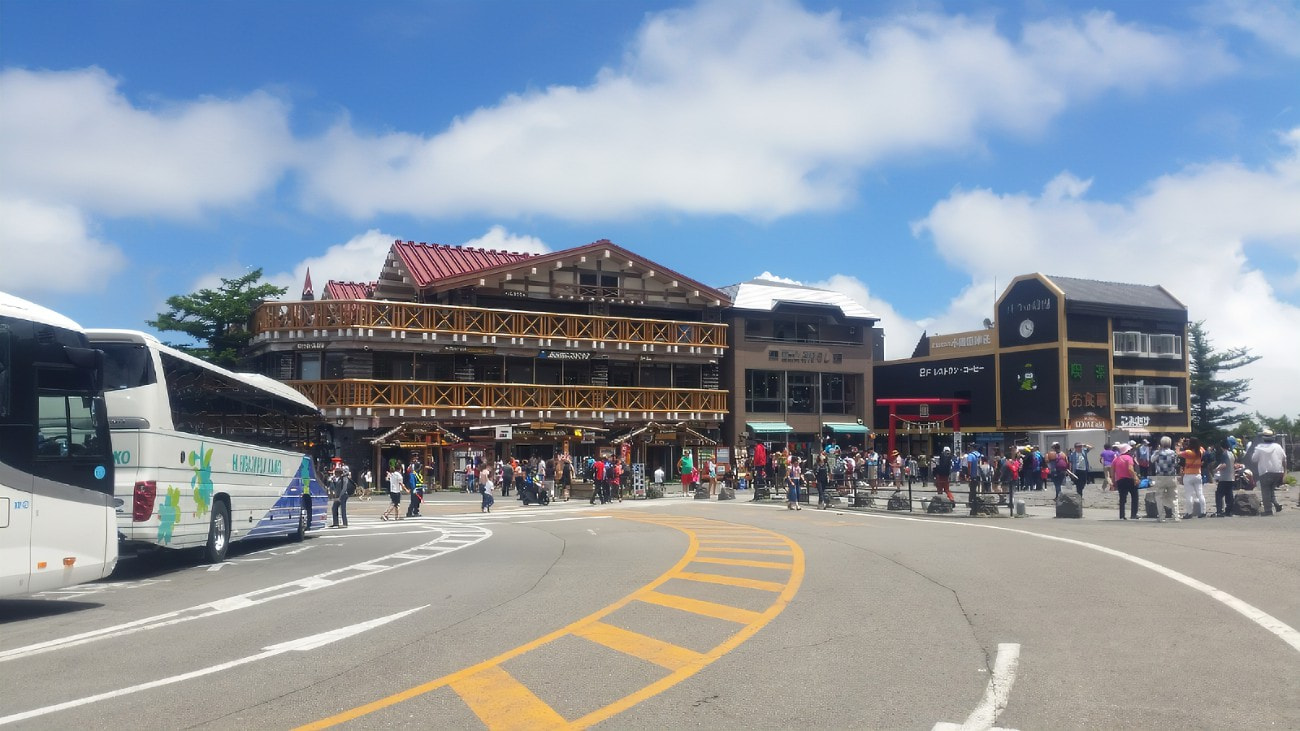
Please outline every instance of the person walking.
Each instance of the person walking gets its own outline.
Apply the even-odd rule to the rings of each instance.
[[[1046,466],[1055,490],[1055,498],[1059,499],[1068,468],[1068,462],[1059,442],[1054,442],[1046,456]],[[1082,486],[1078,490],[1080,497],[1082,494]]]
[[[1126,495],[1131,502],[1130,518],[1134,520],[1139,520],[1138,505],[1138,482],[1136,461],[1130,453],[1131,447],[1127,444],[1121,444],[1117,451],[1117,455],[1112,464],[1114,480],[1116,488],[1119,492],[1119,511],[1121,520],[1126,519],[1124,513]]]
[[[366,468],[363,472],[361,477],[360,494],[360,500],[370,501],[373,488],[372,484],[373,480],[370,468]]]
[[[418,460],[412,463],[408,468],[406,476],[406,486],[410,496],[406,513],[406,517],[419,517],[419,512],[422,500],[422,491],[421,468]]]
[[[785,482],[787,493],[787,509],[792,510],[802,510],[798,503],[801,481],[797,476],[797,471],[790,466],[786,470]]]
[[[481,487],[481,512],[490,513],[491,507],[494,503],[493,491],[495,486],[492,478],[494,473],[493,467],[489,461],[479,473],[479,483]]]
[[[827,490],[829,482],[829,469],[825,453],[818,455],[814,470],[816,484],[818,496],[818,506],[821,510],[829,507],[829,501],[827,497]]]
[[[1114,458],[1118,455],[1116,448],[1119,444],[1109,444],[1104,447],[1101,455],[1101,459],[1103,474],[1103,483],[1102,487],[1103,491],[1114,490],[1114,476],[1112,467]]]
[[[348,528],[347,510],[346,506],[349,495],[351,480],[344,465],[340,462],[335,468],[330,479],[330,491],[333,497],[332,510],[332,521],[331,528]]]
[[[1077,441],[1073,446],[1072,451],[1068,453],[1068,467],[1073,482],[1080,497],[1082,497],[1084,489],[1088,481],[1089,468],[1088,455],[1093,447]]]
[[[399,520],[401,516],[399,512],[402,492],[406,489],[403,483],[403,473],[395,461],[390,467],[390,471],[387,473],[388,491],[391,504],[381,516],[381,520]]]
[[[563,491],[563,500],[567,502],[570,498],[570,492],[573,475],[573,466],[569,455],[566,453],[562,455],[559,471],[559,485]]]
[[[1214,469],[1214,476],[1216,484],[1215,496],[1216,510],[1212,517],[1231,517],[1233,513],[1233,491],[1236,483],[1235,466],[1235,457],[1230,444],[1226,438],[1221,444],[1218,461]]]
[[[950,489],[950,477],[953,461],[951,447],[944,446],[937,462],[934,473],[934,478],[936,489],[938,494],[946,494],[949,500],[955,504],[955,499]]]
[[[1287,459],[1282,446],[1276,443],[1276,436],[1272,429],[1265,428],[1259,435],[1261,443],[1253,447],[1253,463],[1256,468],[1256,479],[1260,487],[1261,501],[1264,515],[1272,515],[1275,510],[1280,512],[1283,506],[1276,500],[1276,490],[1282,485]]]
[[[1157,522],[1164,522],[1167,510],[1174,522],[1179,522],[1181,518],[1178,491],[1178,454],[1171,448],[1172,440],[1168,435],[1160,439],[1160,448],[1153,453],[1151,459],[1151,478],[1156,500]]]

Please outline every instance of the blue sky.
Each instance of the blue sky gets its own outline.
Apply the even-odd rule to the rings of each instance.
[[[258,267],[296,293],[307,265],[314,278],[373,279],[393,238],[533,251],[562,249],[605,237],[713,286],[767,274],[845,291],[883,317],[889,358],[907,356],[920,332],[973,329],[990,314],[992,297],[1012,276],[1032,271],[1163,285],[1206,322],[1217,346],[1247,345],[1265,359],[1240,373],[1255,379],[1254,404],[1269,414],[1300,412],[1294,360],[1300,323],[1300,6],[1295,0],[1212,2],[604,2],[5,2],[0,5],[0,288],[38,301],[90,326],[143,327],[167,298]]]

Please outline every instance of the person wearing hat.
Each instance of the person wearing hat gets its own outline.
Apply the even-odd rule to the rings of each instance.
[[[1138,505],[1138,483],[1136,463],[1131,453],[1132,447],[1128,444],[1120,444],[1117,455],[1112,465],[1116,489],[1119,493],[1119,512],[1121,521],[1125,519],[1125,498],[1129,495],[1131,505],[1130,518],[1134,520],[1139,520]]]
[[[949,500],[955,503],[955,499],[950,489],[950,476],[953,463],[952,451],[950,447],[944,446],[941,454],[938,458],[934,474],[935,485],[938,494],[946,494]]]
[[[1274,510],[1281,512],[1282,506],[1276,499],[1276,490],[1282,483],[1287,460],[1284,450],[1276,441],[1276,436],[1273,430],[1267,428],[1260,432],[1261,443],[1253,447],[1252,458],[1260,488],[1261,500],[1265,515],[1272,515]]]
[[[1118,443],[1105,445],[1100,455],[1103,474],[1103,483],[1102,487],[1103,491],[1114,490],[1115,488],[1113,481],[1113,461],[1117,453]]]
[[[1068,456],[1069,469],[1078,494],[1082,497],[1085,484],[1086,484],[1090,468],[1088,456],[1093,447],[1077,441]]]
[[[1178,455],[1172,448],[1172,439],[1168,436],[1163,436],[1160,441],[1160,448],[1152,454],[1151,475],[1152,485],[1156,501],[1157,522],[1164,523],[1167,509],[1175,523],[1180,520],[1178,489]]]

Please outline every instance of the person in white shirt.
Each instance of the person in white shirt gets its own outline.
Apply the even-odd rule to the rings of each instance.
[[[387,474],[387,478],[389,486],[388,490],[391,503],[390,507],[381,515],[381,520],[401,520],[399,510],[402,493],[405,489],[401,467],[395,463]]]
[[[1286,456],[1281,445],[1277,444],[1275,433],[1270,429],[1265,428],[1259,435],[1262,442],[1252,447],[1251,459],[1256,467],[1257,482],[1260,487],[1260,494],[1264,515],[1273,515],[1275,508],[1279,513],[1283,507],[1276,499],[1276,490],[1282,483],[1286,465]]]

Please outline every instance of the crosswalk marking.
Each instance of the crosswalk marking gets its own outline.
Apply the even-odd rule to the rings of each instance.
[[[701,546],[700,550],[712,553],[726,553],[749,554],[787,556],[791,556],[792,552],[787,549],[775,549],[732,547],[723,547]]]
[[[491,666],[450,684],[451,689],[458,694],[485,725],[491,729],[516,729],[524,731],[565,726],[567,722],[562,716],[511,675],[499,666]]]
[[[756,621],[761,617],[760,613],[732,606],[654,591],[649,591],[638,597],[640,601],[696,614],[743,624],[747,624]]]
[[[489,728],[543,729],[560,727],[586,730],[687,679],[749,639],[780,614],[798,592],[805,570],[803,550],[792,540],[768,530],[701,519],[683,520],[676,516],[623,514],[618,518],[681,530],[689,537],[689,548],[677,564],[649,584],[577,621],[469,667],[397,692],[302,726],[299,731],[323,729],[352,721],[443,688],[451,688]],[[503,665],[566,637],[587,640],[592,651],[599,646],[662,668],[667,674],[637,690],[575,718],[566,718],[514,678]],[[712,628],[726,639],[702,652],[619,626],[620,611],[638,603],[655,605],[702,617],[710,617],[738,624]],[[752,600],[766,606],[760,611],[668,593],[659,589],[675,579],[767,592],[752,595]],[[783,547],[789,562],[699,556],[701,551],[714,551],[708,542],[734,539]],[[697,563],[781,570],[780,580],[767,581],[685,569]],[[669,622],[666,633],[685,623]]]
[[[696,556],[693,560],[694,563],[703,563],[721,565],[754,567],[790,570],[792,565],[788,563],[775,562],[740,559],[701,557]]]
[[[704,657],[701,653],[667,642],[601,622],[596,622],[576,630],[574,634],[628,655],[653,663],[669,670],[675,671],[689,666],[694,663],[701,663]]]
[[[691,581],[754,589],[775,592],[780,592],[785,588],[785,584],[780,582],[765,581],[717,574],[711,574],[692,572],[682,572],[673,577]]]

